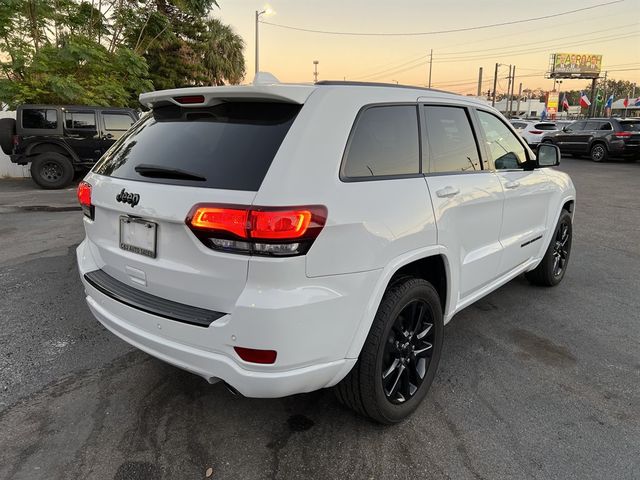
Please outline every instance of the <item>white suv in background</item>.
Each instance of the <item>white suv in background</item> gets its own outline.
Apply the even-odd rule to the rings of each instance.
[[[558,131],[559,129],[555,123],[542,121],[528,121],[515,119],[510,122],[516,130],[531,148],[537,148],[545,134]]]
[[[520,274],[541,285],[556,285],[563,279],[569,259],[575,191],[567,174],[544,167],[558,165],[559,151],[554,145],[541,145],[537,159],[497,110],[465,97],[419,88],[343,82],[320,82],[314,85],[284,85],[273,81],[245,86],[201,87],[141,94],[141,102],[153,110],[132,127],[105,155],[77,188],[87,234],[76,253],[90,311],[107,329],[143,351],[213,382],[221,380],[241,394],[252,397],[279,397],[334,386],[341,402],[382,423],[396,423],[414,411],[426,394],[435,375],[442,348],[444,325],[459,311]]]

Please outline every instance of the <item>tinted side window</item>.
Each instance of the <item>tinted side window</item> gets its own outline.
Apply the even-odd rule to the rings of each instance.
[[[22,109],[22,127],[26,129],[57,129],[57,111],[54,109]]]
[[[496,169],[500,169],[519,168],[521,164],[526,161],[525,149],[515,136],[500,119],[492,114],[482,111],[478,111],[478,115],[482,129],[483,129],[491,158],[493,161]]]
[[[601,122],[593,121],[589,121],[587,122],[586,123],[585,130],[591,131],[599,129],[601,124],[599,123]]]
[[[110,131],[126,131],[133,123],[133,119],[129,115],[125,114],[107,113],[103,113],[102,117],[104,121],[105,130]]]
[[[613,130],[613,129],[612,125],[608,122],[605,122],[600,124],[600,130]]]
[[[425,110],[426,116],[426,128],[428,139],[430,168],[430,172],[455,172],[481,170],[480,160],[476,143],[467,113],[464,108],[453,107],[427,106]]]
[[[65,114],[65,127],[68,129],[89,129],[94,130],[96,129],[95,114],[92,112],[74,112],[66,111]]]
[[[586,122],[575,122],[568,127],[569,131],[583,131],[585,128]]]
[[[419,174],[419,144],[417,107],[412,105],[388,106],[371,107],[364,110],[358,117],[348,145],[343,166],[342,175],[352,178],[412,174]]]

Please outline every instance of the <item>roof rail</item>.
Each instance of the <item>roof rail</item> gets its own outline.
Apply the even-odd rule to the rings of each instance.
[[[417,86],[398,84],[393,83],[373,82],[350,81],[322,80],[314,84],[320,86],[324,85],[329,86],[359,86],[382,87],[386,87],[410,89],[421,90],[433,92],[453,94],[447,91],[429,88]]]

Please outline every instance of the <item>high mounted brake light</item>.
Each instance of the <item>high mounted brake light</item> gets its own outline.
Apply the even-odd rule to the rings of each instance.
[[[323,206],[275,207],[247,207],[231,205],[197,204],[186,217],[186,224],[203,243],[210,248],[235,252],[271,256],[292,256],[306,253],[324,226],[327,216],[327,209]]]
[[[203,95],[191,95],[189,96],[185,96],[173,97],[175,101],[181,104],[197,104],[204,103],[205,100]]]
[[[81,206],[85,216],[86,216],[92,220],[94,219],[94,208],[91,197],[92,195],[92,186],[87,182],[83,181],[78,184],[77,191],[77,195],[78,201]]]

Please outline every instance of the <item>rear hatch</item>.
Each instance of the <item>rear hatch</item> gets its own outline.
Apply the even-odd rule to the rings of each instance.
[[[301,107],[295,103],[234,99],[234,101],[209,100],[206,106],[178,105],[165,101],[140,121],[108,151],[85,180],[92,185],[91,201],[95,220],[85,222],[87,235],[92,253],[103,271],[117,280],[152,295],[171,301],[225,313],[231,311],[246,282],[249,256],[217,251],[206,247],[184,223],[194,205],[202,203],[251,205],[256,194],[280,146]]]
[[[619,121],[623,131],[615,134],[616,137],[624,139],[626,145],[635,149],[640,148],[640,119],[636,119],[632,120],[621,120]]]

